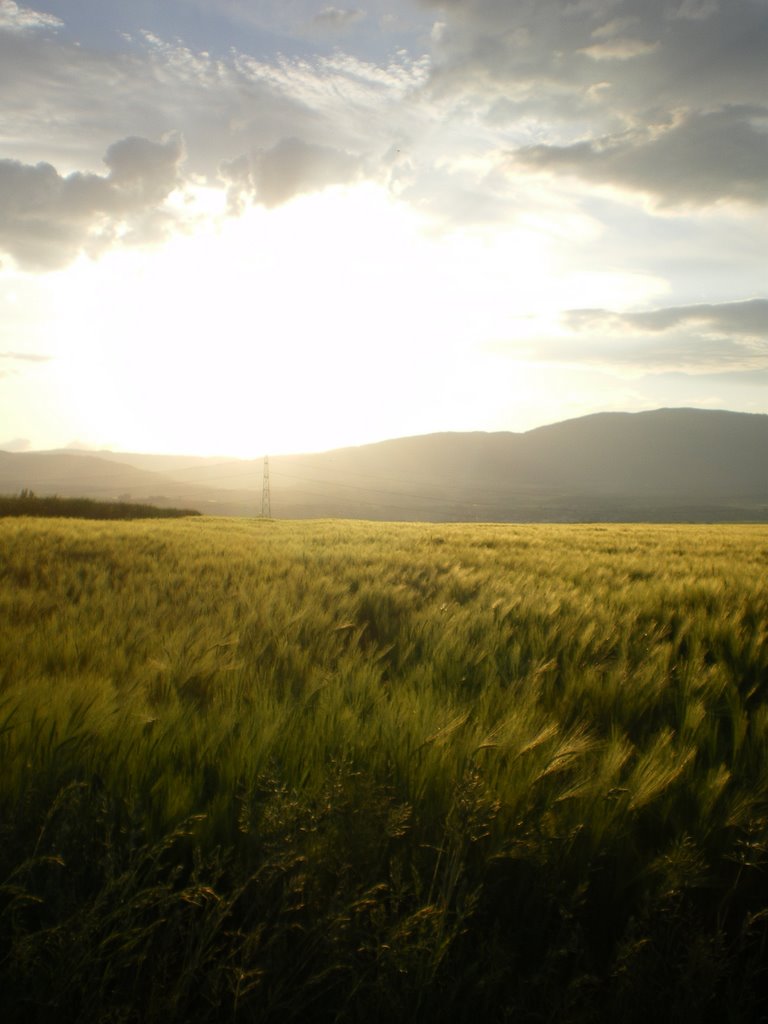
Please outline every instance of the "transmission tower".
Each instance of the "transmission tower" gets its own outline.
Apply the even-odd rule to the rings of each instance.
[[[270,486],[269,475],[269,459],[265,454],[263,468],[262,499],[261,518],[271,518]]]

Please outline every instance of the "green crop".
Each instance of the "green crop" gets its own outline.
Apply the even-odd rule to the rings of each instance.
[[[6,1021],[428,1021],[755,1020],[761,1015],[768,904],[768,530],[763,526],[520,526],[216,520],[109,522],[0,520],[0,1003]]]

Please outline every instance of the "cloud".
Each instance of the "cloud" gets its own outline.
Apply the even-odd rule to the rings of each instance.
[[[255,151],[273,148],[283,138],[297,137],[313,145],[328,145],[351,152],[383,151],[422,115],[411,100],[427,77],[425,61],[400,52],[379,63],[337,51],[330,55],[261,58],[233,49],[222,56],[192,50],[179,41],[168,42],[148,32],[131,41],[129,52],[101,53],[57,39],[0,37],[0,155],[34,165],[42,159],[65,172],[80,170],[98,173],[103,152],[115,137],[115,122],[120,123],[121,135],[157,138],[174,129],[183,135],[187,149],[185,171],[215,184],[221,163]],[[130,98],[115,111],[117,96]],[[46,120],[45,133],[40,130],[41,111]]]
[[[584,48],[580,51],[595,61],[602,61],[629,60],[649,54],[655,51],[659,44],[655,42],[650,43],[642,40],[622,37],[608,39]]]
[[[131,203],[137,202],[141,205],[153,204],[163,200],[179,183],[179,165],[186,155],[181,135],[172,132],[160,144],[143,137],[129,137],[112,144],[107,150],[104,161],[109,168],[109,183]]]
[[[609,328],[634,332],[642,331],[652,333],[663,332],[681,326],[696,327],[701,333],[734,334],[747,338],[761,339],[768,342],[768,299],[755,299],[745,301],[717,304],[702,304],[663,308],[639,313],[618,313],[604,309],[568,310],[564,315],[565,322],[576,330]]]
[[[540,0],[510,4],[507,0],[420,0],[440,12],[441,30],[434,38],[434,58],[429,87],[432,97],[449,111],[469,112],[491,129],[502,124],[515,145],[519,167],[546,169],[553,175],[577,176],[595,184],[615,183],[627,189],[651,192],[662,205],[707,204],[729,198],[759,204],[766,200],[766,161],[765,54],[768,50],[768,7],[764,0],[729,0],[727,5],[708,0]]]
[[[572,334],[570,338],[542,342],[536,353],[540,359],[568,362],[583,362],[641,373],[666,373],[675,371],[692,374],[730,373],[768,370],[768,299],[755,299],[737,302],[670,307],[632,313],[621,313],[606,309],[578,309],[566,311],[561,319]]]
[[[186,216],[177,207],[174,214],[164,202],[173,189],[184,183],[227,189],[232,213],[253,201],[274,207],[294,196],[365,176],[386,183],[391,171],[381,157],[399,138],[421,138],[425,114],[415,97],[427,74],[426,60],[399,53],[378,64],[338,51],[326,56],[262,59],[231,49],[224,57],[191,50],[179,41],[170,43],[151,33],[135,34],[126,51],[109,54],[71,44],[66,36],[42,39],[33,34],[12,39],[0,32],[0,227],[0,247],[28,270],[64,267],[83,250],[94,255],[115,244],[163,237]],[[125,138],[114,142],[116,120]],[[116,96],[129,97],[116,113]]]
[[[7,352],[0,352],[0,359],[15,360],[33,362],[39,363],[51,361],[53,356],[31,353]]]
[[[230,201],[236,208],[244,194],[250,194],[260,203],[269,208],[281,205],[297,195],[319,191],[331,185],[353,182],[361,172],[362,162],[360,157],[334,148],[311,144],[294,137],[281,139],[274,147],[223,165],[221,174],[230,184]]]
[[[0,213],[0,244],[27,266],[62,266],[82,249],[93,253],[123,241],[164,237],[181,220],[163,205],[183,161],[151,167],[151,157],[136,142],[114,143],[116,122],[125,139],[161,139],[171,130],[185,138],[184,180],[227,190],[232,214],[251,201],[275,207],[295,196],[366,176],[389,185],[399,197],[447,224],[511,222],[524,208],[529,192],[556,192],[549,179],[562,176],[567,191],[573,180],[651,194],[659,206],[705,205],[734,197],[754,205],[763,201],[764,187],[757,169],[764,157],[766,139],[755,103],[764,86],[765,0],[729,0],[728,15],[708,0],[476,0],[411,4],[426,28],[418,46],[433,47],[432,59],[402,53],[375,61],[341,52],[307,55],[313,14],[329,28],[360,24],[373,25],[382,3],[333,7],[309,0],[283,5],[188,0],[228,19],[238,14],[241,45],[246,47],[251,23],[304,33],[298,56],[256,57],[240,50],[199,51],[156,34],[133,32],[124,52],[107,53],[73,45],[65,33],[0,33],[0,156],[30,169],[49,165],[48,197],[37,220],[30,210]],[[407,160],[385,168],[383,155],[407,138]],[[133,207],[121,217],[114,210],[115,192],[131,194]],[[437,16],[442,27],[429,42],[429,27]],[[107,176],[100,161],[107,150]]]
[[[37,364],[49,362],[54,358],[51,356],[42,354],[7,351],[8,352],[0,352],[0,379],[15,377],[20,376],[21,370],[13,364],[20,362],[34,363]]]
[[[768,133],[762,125],[768,120],[768,109],[727,108],[711,113],[688,112],[667,123],[655,124],[564,146],[545,144],[520,148],[514,154],[514,164],[531,169],[569,174],[588,181],[651,193],[663,205],[686,203],[706,205],[725,199],[761,204],[768,202]]]
[[[683,0],[677,6],[672,4],[667,13],[667,17],[672,19],[696,21],[707,19],[719,11],[719,5],[718,0]]]
[[[359,9],[341,9],[329,5],[319,12],[312,20],[313,25],[324,30],[343,30],[362,20],[365,16],[365,12]]]
[[[611,69],[612,106],[637,112],[657,102],[710,103],[716,89],[720,104],[754,101],[760,95],[768,26],[764,0],[730,0],[722,6],[706,0],[538,0],[511,4],[508,0],[420,0],[424,6],[438,9],[444,26],[436,56],[435,76],[443,84],[472,93],[482,85],[526,83],[580,90],[593,82],[595,66],[585,51],[613,39],[631,41],[630,48],[650,54],[650,60],[628,60]]]
[[[132,136],[110,145],[104,158],[109,173],[105,175],[77,172],[63,176],[48,162],[30,165],[13,160],[0,160],[0,248],[11,255],[19,265],[29,269],[53,269],[70,263],[82,250],[97,250],[131,228],[132,222],[146,217],[180,184],[179,166],[184,156],[183,142],[178,134],[171,134],[160,142]]]
[[[0,0],[0,31],[8,31],[16,33],[21,33],[43,28],[55,29],[63,26],[64,22],[60,19],[50,14],[38,12],[30,8],[20,6],[12,0]]]
[[[536,354],[538,359],[563,363],[567,365],[582,364],[597,366],[622,375],[637,376],[675,372],[693,375],[729,374],[750,371],[768,371],[768,343],[757,345],[746,344],[736,339],[699,338],[683,335],[676,335],[663,339],[641,339],[635,336],[625,336],[618,338],[593,338],[586,344],[580,342],[578,349],[566,341],[542,343]]]

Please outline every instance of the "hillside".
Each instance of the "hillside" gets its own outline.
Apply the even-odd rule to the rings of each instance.
[[[246,488],[238,491],[197,484],[196,480],[176,479],[168,473],[139,467],[149,465],[164,466],[164,456],[135,456],[136,465],[128,463],[122,454],[103,452],[97,454],[65,451],[12,453],[0,451],[0,494],[10,495],[26,489],[39,495],[80,496],[106,501],[128,501],[147,502],[162,507],[181,505],[222,515],[254,515],[255,490]],[[188,464],[190,460],[170,459],[170,464],[175,469]]]
[[[558,423],[522,433],[437,433],[312,454],[270,457],[273,516],[295,518],[335,516],[387,520],[465,521],[687,521],[768,520],[768,416],[693,409],[668,409],[639,413],[602,413]],[[261,461],[133,454],[55,452],[51,453],[0,453],[0,493],[27,487],[42,493],[79,494],[179,502],[216,514],[252,515],[260,509]]]

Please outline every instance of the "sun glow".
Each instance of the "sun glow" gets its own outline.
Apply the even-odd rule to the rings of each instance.
[[[57,276],[57,360],[61,393],[79,409],[78,435],[93,442],[143,450],[254,455],[264,451],[314,450],[439,429],[498,429],[508,425],[511,400],[525,398],[525,316],[557,308],[559,296],[570,299],[574,283],[556,275],[547,234],[520,227],[491,237],[466,231],[436,236],[424,218],[377,186],[369,184],[302,197],[271,211],[256,206],[237,219],[223,217],[203,194],[194,213],[194,229],[153,250],[124,248],[95,262],[84,261]],[[487,365],[481,350],[502,337],[510,348],[508,362]]]

